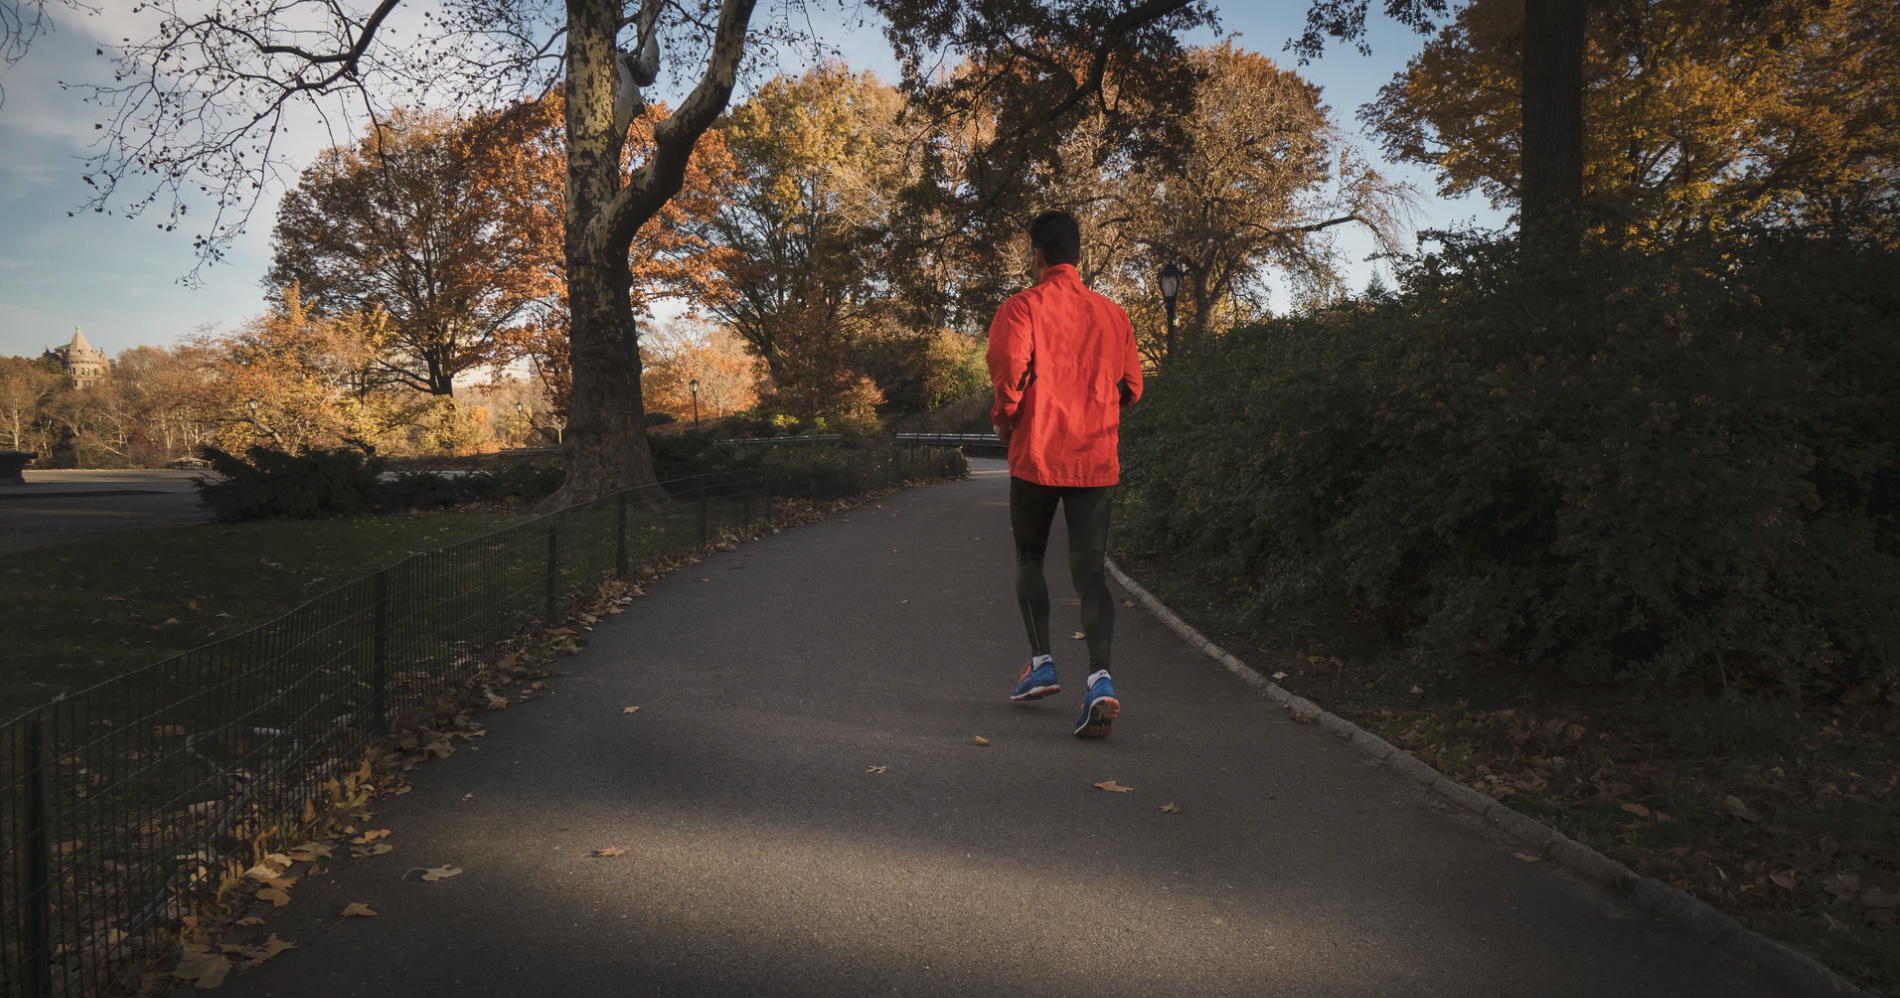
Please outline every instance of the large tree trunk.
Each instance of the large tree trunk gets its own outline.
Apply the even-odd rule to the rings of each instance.
[[[1525,249],[1537,254],[1574,248],[1579,234],[1579,215],[1583,186],[1583,62],[1587,17],[1586,0],[1526,0],[1522,53],[1521,106],[1520,236]]]
[[[631,304],[628,240],[617,240],[611,227],[601,224],[621,187],[621,156],[626,136],[612,133],[620,4],[611,0],[567,0],[567,158],[564,251],[569,304],[571,393],[565,439],[568,467],[562,487],[543,504],[552,509],[657,482],[644,429],[639,360]]]

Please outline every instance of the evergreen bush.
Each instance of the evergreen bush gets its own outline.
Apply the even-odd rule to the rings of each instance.
[[[1565,274],[1526,279],[1507,240],[1449,237],[1442,251],[1408,263],[1403,295],[1236,330],[1157,383],[1148,402],[1129,410],[1123,437],[1128,484],[1120,541],[1131,549],[1188,554],[1216,574],[1249,582],[1260,623],[1309,628],[1346,611],[1378,613],[1405,642],[1414,665],[1452,672],[1496,656],[1562,668],[1576,677],[1701,684],[1714,689],[1891,681],[1900,623],[1900,286],[1894,253],[1786,235],[1743,240],[1685,239],[1663,251],[1588,249]]]

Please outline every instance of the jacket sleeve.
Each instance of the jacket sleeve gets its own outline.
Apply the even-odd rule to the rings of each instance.
[[[1124,408],[1137,402],[1143,394],[1143,378],[1138,347],[1129,321],[1125,312],[1118,309],[1122,320],[1123,357],[1121,378],[1118,384],[1121,404]]]
[[[1014,426],[1024,393],[1034,379],[1033,364],[1033,341],[1028,307],[1018,298],[1010,298],[998,311],[990,326],[987,354],[987,363],[995,399],[991,412],[992,423],[1007,430]]]

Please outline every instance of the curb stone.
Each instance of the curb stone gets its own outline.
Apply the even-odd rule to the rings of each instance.
[[[1684,928],[1807,995],[1878,997],[1878,993],[1862,990],[1814,958],[1755,931],[1687,893],[1653,879],[1637,875],[1625,865],[1442,774],[1425,763],[1374,734],[1284,689],[1218,646],[1180,618],[1109,559],[1106,566],[1111,578],[1140,604],[1191,645],[1287,711],[1358,748],[1363,753],[1480,818],[1529,847],[1537,855],[1581,877],[1624,895],[1638,908]]]

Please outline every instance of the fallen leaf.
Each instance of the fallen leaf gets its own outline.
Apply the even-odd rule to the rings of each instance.
[[[1522,861],[1528,863],[1534,863],[1542,861],[1543,857],[1538,856],[1521,852],[1514,852],[1513,855]]]
[[[382,829],[380,830],[370,830],[361,835],[350,840],[352,844],[363,845],[387,836],[391,833],[389,829]]]
[[[1791,869],[1783,872],[1769,875],[1769,881],[1787,890],[1793,890],[1795,885],[1795,871]]]
[[[500,696],[490,691],[486,691],[488,709],[493,710],[497,710],[506,709],[509,705],[509,701],[506,697]]]
[[[1651,817],[1652,813],[1649,809],[1642,805],[1630,802],[1620,804],[1621,810],[1643,818]]]
[[[1181,809],[1172,802],[1160,806],[1160,810],[1166,813],[1175,814],[1181,813]]]
[[[885,773],[888,769],[888,765],[873,765],[867,767],[866,772],[869,773],[876,773],[880,774]]]
[[[617,857],[623,853],[618,847],[609,846],[595,850],[592,855],[596,857],[608,858]]]
[[[229,959],[221,954],[187,952],[182,956],[178,965],[173,969],[172,974],[184,980],[192,981],[199,989],[212,989],[221,986],[231,967]]]
[[[404,879],[411,873],[421,872],[423,882],[435,882],[457,876],[464,872],[461,868],[445,865],[437,868],[413,868],[405,872]]]
[[[1072,639],[1077,640],[1084,640],[1086,636],[1083,631],[1077,631],[1072,635]]]
[[[632,714],[639,711],[641,707],[637,706],[628,706],[623,709],[622,714]]]
[[[1739,819],[1751,822],[1757,822],[1761,820],[1760,816],[1751,811],[1746,804],[1734,795],[1727,795],[1719,807],[1723,812]]]
[[[228,945],[224,947],[227,953],[234,953],[244,958],[245,963],[242,969],[248,970],[292,948],[296,948],[296,944],[280,939],[273,932],[264,943],[251,946],[236,946]]]
[[[393,846],[387,843],[375,843],[363,846],[351,848],[352,855],[358,859],[368,858],[393,852]]]
[[[1135,607],[1135,602],[1131,600],[1124,599],[1122,602],[1124,607]]]
[[[1109,780],[1092,784],[1095,788],[1112,792],[1129,792],[1136,788],[1121,786],[1111,779]]]
[[[294,861],[303,862],[309,862],[319,858],[331,858],[332,848],[331,844],[311,841],[292,847],[288,852],[289,857]]]
[[[464,794],[461,800],[466,801],[473,799],[476,795],[472,792]]]
[[[235,924],[241,926],[254,926],[263,924],[264,920],[262,918],[254,916],[248,916],[236,920]]]
[[[1417,685],[1413,685],[1410,689],[1409,693],[1416,695],[1420,695],[1424,692],[1421,686]]]
[[[1566,725],[1565,732],[1572,741],[1580,741],[1585,733],[1587,729],[1583,726],[1575,724]]]
[[[1845,931],[1848,927],[1833,915],[1827,912],[1821,912],[1831,931]]]
[[[1302,712],[1295,712],[1292,716],[1297,722],[1305,724],[1315,723],[1315,716]]]
[[[361,902],[352,902],[343,909],[341,913],[342,918],[357,917],[374,917],[378,914],[366,904]]]
[[[1288,678],[1288,673],[1283,671],[1279,671],[1272,674],[1271,678],[1275,680],[1282,680]]]
[[[289,904],[290,898],[287,892],[279,888],[265,888],[257,892],[256,897],[260,900],[271,902],[274,907],[281,907]]]
[[[247,878],[264,881],[280,878],[285,871],[283,866],[267,864],[259,864],[244,872],[242,876]]]
[[[990,743],[988,739],[980,735],[974,736],[974,744],[980,746],[988,746]]]

